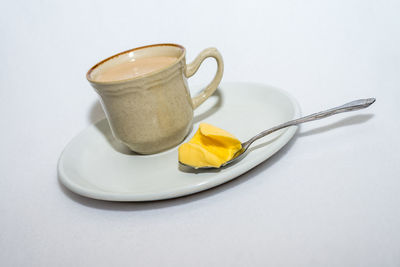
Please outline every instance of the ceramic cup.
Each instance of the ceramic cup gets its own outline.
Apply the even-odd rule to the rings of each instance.
[[[135,152],[142,154],[153,154],[167,149],[177,145],[182,141],[191,129],[194,110],[213,94],[220,82],[223,74],[223,60],[221,54],[214,48],[208,48],[202,51],[191,64],[186,64],[185,55],[185,48],[176,44],[157,44],[132,49],[112,56],[100,62],[91,68],[87,74],[87,79],[99,95],[104,110],[114,137]],[[177,57],[176,61],[165,67],[157,69],[150,73],[123,80],[105,81],[96,80],[96,76],[100,74],[105,68],[112,68],[124,62],[142,58],[157,56]],[[218,66],[216,74],[210,84],[196,96],[191,98],[186,79],[195,74],[202,62],[209,57],[215,58]]]

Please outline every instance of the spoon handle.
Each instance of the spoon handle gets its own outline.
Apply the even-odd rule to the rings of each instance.
[[[255,141],[271,133],[286,127],[292,126],[311,121],[322,119],[339,113],[351,111],[366,108],[375,102],[375,98],[369,98],[367,99],[361,99],[350,102],[340,106],[323,111],[319,112],[293,120],[284,123],[264,131],[253,137],[249,140],[242,144],[242,147],[246,149]]]

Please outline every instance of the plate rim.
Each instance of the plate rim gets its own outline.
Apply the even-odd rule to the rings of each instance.
[[[73,192],[86,197],[99,200],[126,202],[132,202],[153,201],[171,199],[193,194],[218,186],[237,178],[244,174],[268,159],[276,153],[290,141],[297,132],[298,126],[294,126],[288,127],[286,131],[279,136],[271,143],[275,145],[269,154],[267,158],[258,158],[249,165],[238,165],[236,171],[229,173],[222,179],[214,180],[194,187],[184,187],[171,192],[157,193],[151,193],[133,194],[129,192],[109,192],[101,190],[102,189],[96,190],[81,186],[69,179],[63,167],[63,159],[68,148],[72,146],[75,141],[85,132],[107,118],[103,118],[83,129],[69,141],[62,151],[58,160],[57,167],[58,179],[63,185]],[[239,84],[244,84],[254,86],[268,87],[268,89],[273,89],[286,96],[289,100],[294,110],[293,118],[300,117],[301,115],[301,110],[297,100],[289,93],[285,90],[268,84],[252,82],[225,82],[220,85]]]

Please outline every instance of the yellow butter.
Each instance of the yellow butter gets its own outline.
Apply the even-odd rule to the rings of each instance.
[[[200,167],[219,167],[224,163],[232,159],[236,152],[242,148],[239,140],[231,134],[226,131],[209,124],[201,123],[198,130],[190,141],[181,145],[178,150],[180,162],[197,168]]]

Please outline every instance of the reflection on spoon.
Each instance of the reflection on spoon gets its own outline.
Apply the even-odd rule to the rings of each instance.
[[[367,98],[353,101],[340,106],[289,121],[266,130],[258,134],[247,141],[242,143],[231,134],[223,130],[208,124],[201,124],[193,139],[179,147],[179,164],[196,169],[201,169],[220,168],[237,161],[244,157],[246,150],[250,147],[252,143],[261,138],[280,129],[295,125],[328,117],[339,113],[362,109],[368,107],[375,102],[376,98]]]

